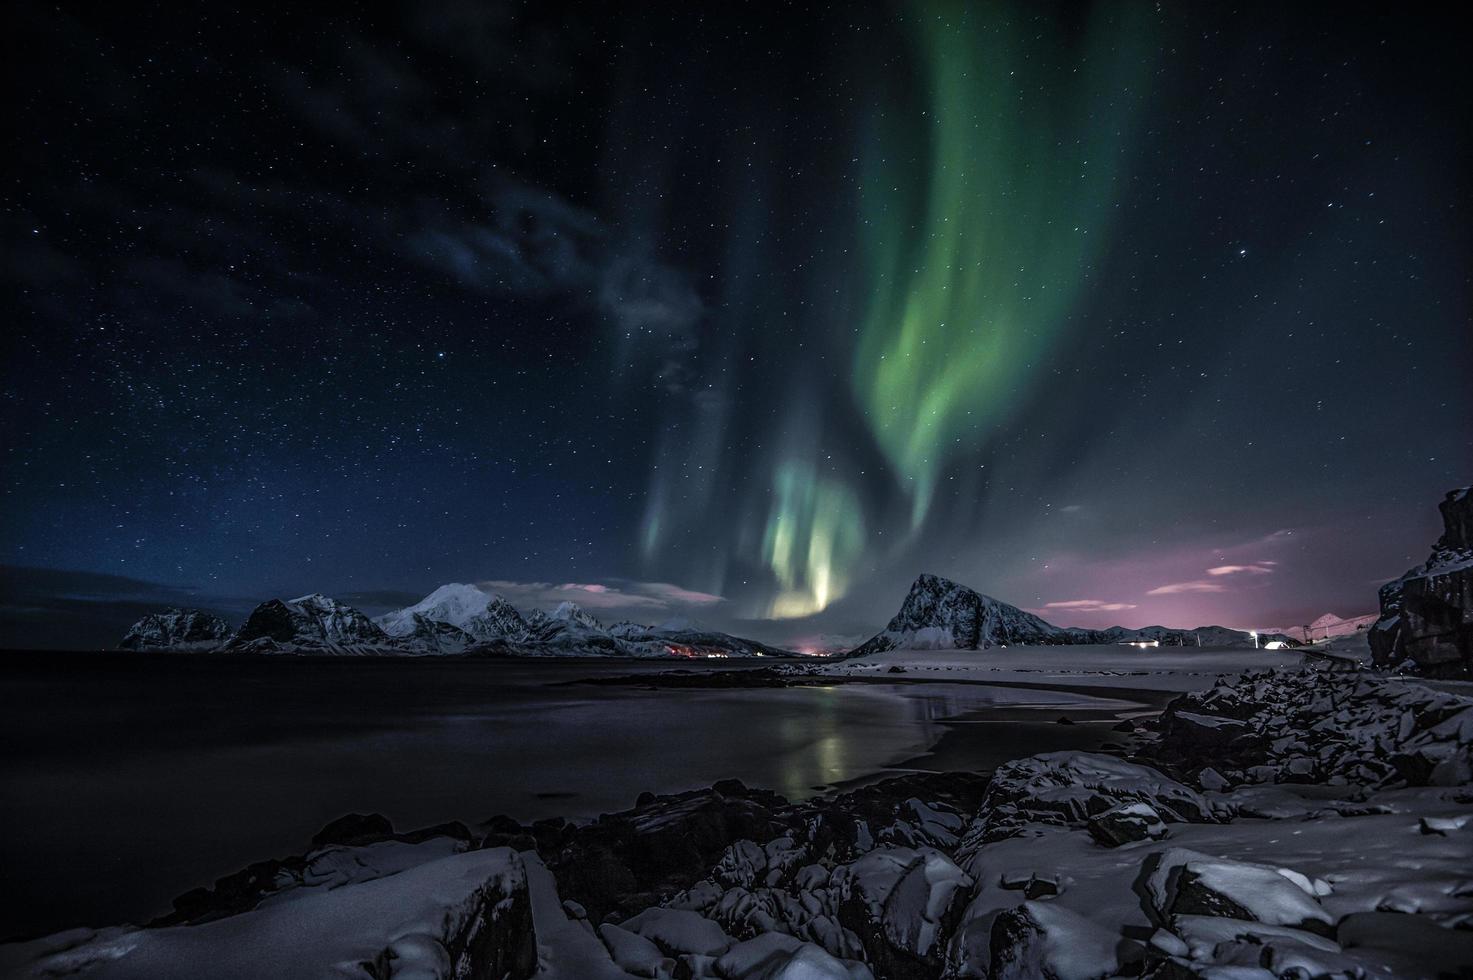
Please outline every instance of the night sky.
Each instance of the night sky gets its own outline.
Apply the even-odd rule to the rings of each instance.
[[[11,5],[6,33],[12,125],[5,146],[1,601],[7,645],[110,644],[136,611],[181,602],[241,614],[257,600],[321,590],[376,613],[450,581],[488,581],[524,607],[575,597],[604,619],[680,617],[780,642],[861,636],[884,625],[918,571],[942,573],[1064,624],[1281,626],[1375,610],[1375,586],[1426,557],[1443,491],[1473,480],[1473,336],[1469,315],[1470,97],[1459,34],[1417,7],[1358,13],[1348,6],[836,4],[830,7],[425,3],[322,14],[140,5]]]

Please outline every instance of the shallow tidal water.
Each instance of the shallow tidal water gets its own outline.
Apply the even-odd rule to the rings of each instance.
[[[640,791],[677,792],[732,777],[798,799],[880,774],[892,767],[929,768],[926,752],[951,732],[944,768],[986,768],[1031,752],[1097,745],[1107,737],[1105,724],[1056,725],[1060,714],[1103,721],[1138,705],[1073,692],[940,683],[858,683],[789,688],[660,689],[566,683],[582,678],[671,668],[669,663],[590,661],[255,659],[168,655],[3,654],[0,710],[0,853],[7,893],[0,938],[150,918],[167,911],[172,897],[260,859],[302,851],[318,828],[348,811],[382,812],[401,830],[457,819],[471,824],[502,812],[524,821],[551,816],[586,818],[630,807]]]

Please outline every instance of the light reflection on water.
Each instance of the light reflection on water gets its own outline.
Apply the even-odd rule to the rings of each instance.
[[[611,667],[509,664],[210,664],[175,659],[96,678],[73,671],[35,672],[0,693],[0,737],[16,749],[0,758],[0,809],[7,813],[7,889],[30,918],[10,929],[106,922],[158,914],[174,895],[266,856],[298,852],[321,825],[346,812],[383,812],[401,829],[459,819],[472,824],[500,812],[525,820],[557,815],[580,818],[627,808],[641,791],[678,792],[732,777],[801,800],[822,786],[861,778],[922,752],[940,735],[942,720],[994,707],[1059,707],[1079,700],[1071,695],[946,684],[853,684],[803,688],[647,690],[636,687],[569,687],[555,682]],[[1034,749],[1002,739],[996,751],[1022,755]]]

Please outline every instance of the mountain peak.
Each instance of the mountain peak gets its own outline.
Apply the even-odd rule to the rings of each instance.
[[[603,631],[604,627],[597,619],[585,611],[577,604],[571,601],[562,601],[551,614],[550,618],[554,620],[581,626],[588,629]]]
[[[935,574],[923,573],[916,578],[898,612],[883,631],[854,652],[858,655],[898,648],[978,649],[1011,644],[1056,642],[1061,630],[1031,614]]]
[[[488,615],[488,611],[493,602],[500,601],[500,597],[488,592],[473,584],[449,583],[440,586],[415,604],[377,617],[375,622],[391,636],[409,636],[416,632],[415,617],[453,626],[481,637],[483,633],[471,628],[471,624]],[[490,617],[495,620],[505,619],[504,614]],[[495,635],[504,635],[499,631],[493,631]]]
[[[1247,645],[1253,641],[1249,633],[1217,627],[1200,627],[1190,630],[1172,630],[1161,627],[1089,629],[1059,627],[1017,607],[932,573],[922,573],[915,579],[898,612],[885,629],[849,654],[859,656],[895,649],[980,649],[1016,645],[1109,644],[1144,641],[1188,645],[1199,642],[1211,645]],[[1290,638],[1275,634],[1260,636],[1260,640],[1278,639],[1286,641]]]

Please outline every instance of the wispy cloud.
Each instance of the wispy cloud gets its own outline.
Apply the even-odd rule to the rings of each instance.
[[[1248,564],[1233,564],[1218,566],[1207,569],[1207,574],[1213,576],[1223,576],[1240,574],[1261,575],[1271,574],[1274,570],[1273,566],[1278,563],[1272,561],[1261,561]]]
[[[1163,585],[1149,590],[1145,595],[1152,596],[1159,596],[1189,593],[1219,593],[1228,591],[1224,584],[1203,580],[1192,580]]]
[[[1119,602],[1110,602],[1094,599],[1078,599],[1050,602],[1044,605],[1044,609],[1051,609],[1090,612],[1123,611],[1136,608],[1136,604]]]
[[[670,583],[618,580],[615,584],[587,583],[516,582],[504,580],[492,580],[479,583],[481,587],[500,594],[512,602],[554,606],[567,600],[589,609],[639,611],[662,611],[683,608],[706,608],[725,601],[723,597],[681,587]]]

